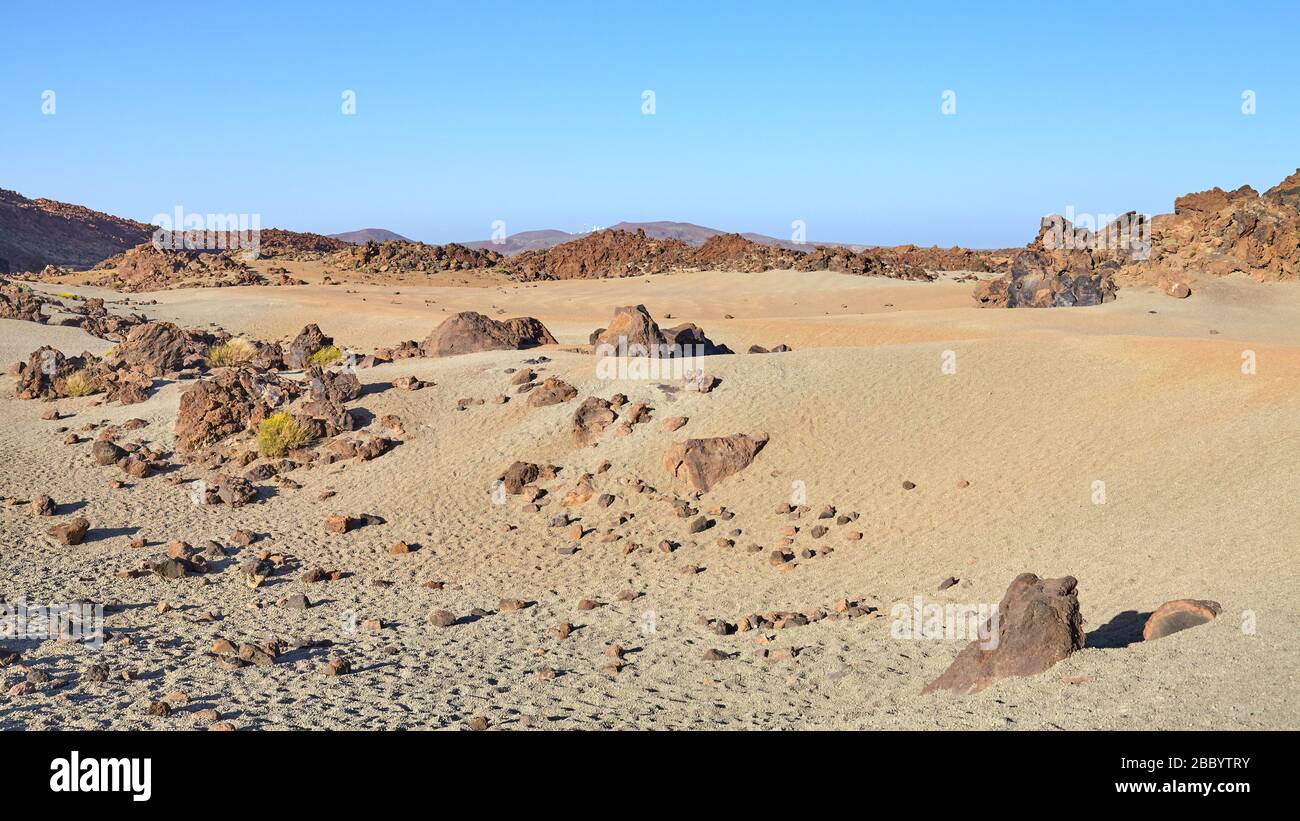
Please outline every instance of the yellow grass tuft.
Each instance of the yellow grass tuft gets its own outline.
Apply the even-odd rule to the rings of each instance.
[[[83,369],[72,373],[64,381],[64,394],[70,397],[79,397],[88,395],[100,390],[97,380],[85,370]]]
[[[328,346],[318,350],[311,355],[308,360],[308,364],[323,367],[327,367],[338,363],[343,360],[343,354],[336,346]]]
[[[286,411],[279,411],[263,421],[257,430],[257,440],[259,451],[265,457],[280,457],[295,449],[306,445],[310,440],[310,434]]]
[[[249,361],[256,354],[256,346],[250,341],[244,338],[236,337],[225,342],[211,347],[208,353],[207,360],[209,368],[226,367],[241,364]]]

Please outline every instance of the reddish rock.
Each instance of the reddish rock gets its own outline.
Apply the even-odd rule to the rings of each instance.
[[[1143,639],[1148,641],[1164,637],[1177,632],[1212,621],[1223,610],[1218,602],[1207,600],[1180,599],[1167,602],[1163,604],[1153,612],[1146,622],[1143,629]]]
[[[768,441],[768,435],[751,436],[746,434],[734,434],[730,436],[701,439],[691,439],[671,445],[662,458],[662,465],[674,478],[686,480],[695,490],[706,492],[720,481],[746,468]]]
[[[527,404],[531,408],[543,407],[557,404],[571,400],[577,395],[577,390],[567,383],[560,379],[553,377],[543,382],[539,387],[530,393]]]
[[[90,527],[89,521],[83,517],[79,517],[71,521],[54,527],[49,530],[49,535],[64,545],[78,545],[82,543]]]

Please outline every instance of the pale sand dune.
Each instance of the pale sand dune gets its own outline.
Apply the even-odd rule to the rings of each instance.
[[[132,641],[96,652],[70,644],[9,641],[31,665],[72,681],[63,691],[0,699],[0,727],[134,728],[191,726],[190,711],[212,705],[239,727],[453,728],[480,714],[497,727],[1300,728],[1296,523],[1300,496],[1300,287],[1217,281],[1181,302],[1135,286],[1101,308],[1003,311],[971,308],[969,282],[905,283],[823,273],[708,273],[528,286],[317,286],[160,292],[148,315],[276,339],[315,321],[339,343],[364,350],[426,335],[445,315],[461,310],[541,317],[564,346],[580,344],[622,304],[645,303],[663,325],[692,320],[735,349],[788,342],[794,353],[709,359],[722,384],[709,395],[680,392],[671,400],[651,382],[598,381],[591,355],[550,350],[410,360],[358,372],[368,386],[411,373],[438,384],[416,393],[377,389],[354,404],[405,420],[404,444],[372,463],[319,465],[291,475],[305,487],[238,510],[191,505],[187,488],[155,477],[110,491],[119,470],[92,466],[88,443],[64,446],[54,427],[145,417],[141,440],[168,444],[182,384],[167,384],[141,406],[95,406],[92,399],[59,402],[71,420],[40,421],[45,404],[13,399],[12,378],[0,378],[1,495],[24,500],[46,491],[97,528],[82,547],[55,546],[43,533],[54,520],[33,518],[25,505],[0,508],[0,567],[6,599],[121,601],[107,629]],[[1015,574],[1075,575],[1088,630],[1180,596],[1222,602],[1219,620],[1156,642],[1085,649],[1037,678],[1006,680],[975,696],[919,695],[965,643],[892,639],[889,608],[918,594],[935,603],[996,603]],[[267,544],[315,565],[354,573],[338,583],[303,584],[295,571],[251,592],[231,570],[199,580],[117,579],[113,573],[144,558],[127,546],[133,527],[151,540],[150,556],[172,539],[227,541],[238,526],[271,534]],[[655,494],[630,495],[619,479],[637,476],[665,493],[675,489],[658,460],[672,440],[765,431],[772,439],[750,468],[703,497],[702,510],[722,504],[737,516],[695,537]],[[621,393],[653,405],[656,420],[589,449],[573,449],[567,427],[577,402],[530,410],[521,397],[457,412],[456,399],[511,393],[504,370],[539,354],[583,396]],[[558,503],[532,514],[491,503],[492,480],[515,458],[565,467],[550,489],[558,497],[603,459],[615,466],[594,483],[618,498],[606,511],[591,502],[573,512],[594,529],[572,557],[554,551],[569,542],[547,524]],[[829,605],[846,595],[879,606],[883,618],[830,621],[775,632],[770,648],[800,648],[796,659],[772,663],[755,657],[757,632],[717,637],[695,620]],[[828,502],[862,517],[813,542],[805,516],[794,548],[829,545],[836,551],[780,573],[766,561],[788,521],[771,511],[802,480],[814,512]],[[274,667],[221,670],[204,653],[215,637],[244,640],[268,635],[335,640],[335,649],[292,652]],[[7,363],[48,342],[70,353],[110,347],[75,330],[0,320],[0,354]],[[684,543],[674,554],[629,555],[597,538],[622,510],[635,514],[618,532],[651,548],[666,537]],[[495,610],[502,596],[538,603],[443,630],[426,624],[430,610]],[[342,536],[325,532],[328,513],[380,513],[388,522]],[[139,678],[100,685],[76,680],[84,666],[102,660]],[[146,715],[147,704],[176,689],[194,702],[165,720]],[[296,591],[319,603],[307,612],[249,607]],[[616,678],[599,673],[609,641],[634,650]],[[330,651],[347,655],[357,673],[333,680],[318,673]],[[352,614],[393,623],[377,634],[347,630]],[[415,554],[393,558],[384,549],[398,538],[423,545]],[[565,619],[582,628],[561,642],[545,631]],[[660,421],[676,414],[692,418],[680,432],[664,433]],[[1242,350],[1256,352],[1258,374],[1241,374]],[[190,623],[196,611],[222,609],[218,623]],[[726,662],[703,661],[708,647],[739,654]],[[743,530],[730,550],[713,544],[734,527]],[[583,596],[610,603],[589,613],[575,609]],[[956,353],[957,374],[940,372],[944,351]],[[627,586],[645,593],[631,604],[613,598]],[[1096,480],[1105,481],[1106,504],[1092,503]],[[544,666],[564,673],[550,682],[534,676]],[[179,609],[160,616],[152,605],[164,599]],[[941,594],[935,588],[948,575],[962,580]],[[443,592],[420,586],[430,578],[448,582]],[[654,612],[655,633],[642,635],[647,612]]]

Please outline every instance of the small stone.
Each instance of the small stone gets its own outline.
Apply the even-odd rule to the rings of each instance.
[[[442,628],[452,626],[457,621],[456,616],[448,610],[442,609],[433,612],[429,618],[429,622],[434,626]]]

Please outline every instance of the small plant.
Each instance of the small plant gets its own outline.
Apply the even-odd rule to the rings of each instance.
[[[64,380],[64,394],[69,397],[81,397],[94,393],[100,389],[97,380],[84,369],[72,373]]]
[[[259,451],[265,457],[279,457],[307,444],[311,438],[308,432],[286,411],[279,411],[266,419],[258,426],[257,439]]]
[[[337,364],[343,360],[343,354],[336,346],[328,346],[318,350],[311,355],[308,360],[308,364],[323,367],[328,367]]]
[[[225,342],[211,347],[208,353],[207,360],[209,368],[226,367],[241,364],[249,361],[256,354],[256,346],[248,340],[237,336]]]

